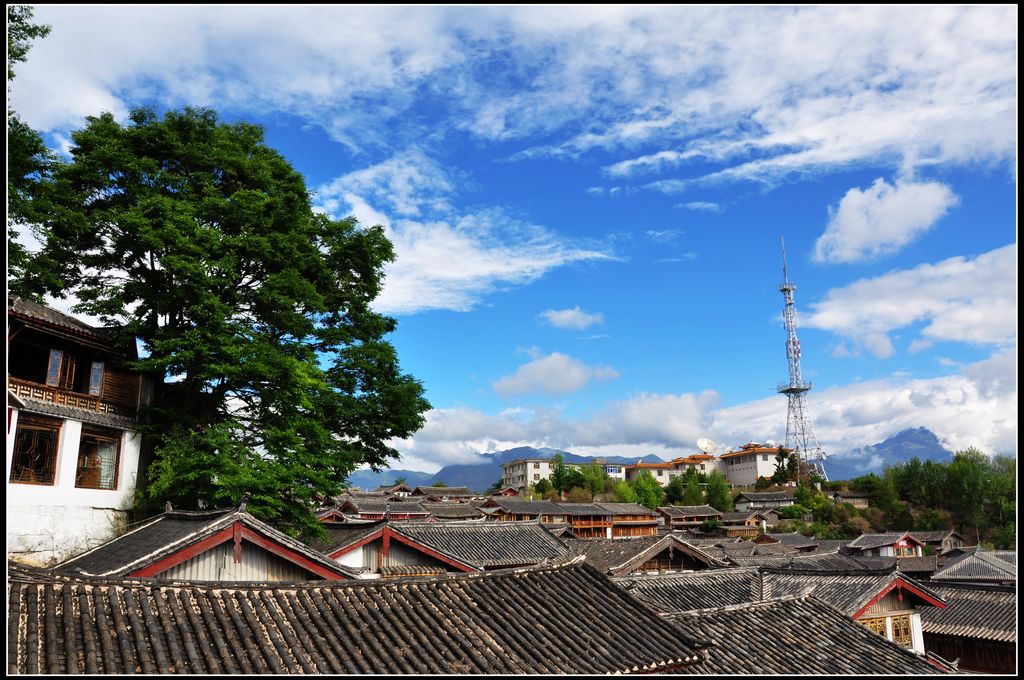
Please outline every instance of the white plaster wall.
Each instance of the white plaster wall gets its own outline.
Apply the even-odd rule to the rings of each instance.
[[[759,477],[771,478],[775,471],[775,464],[774,455],[770,454],[757,453],[733,458],[733,460],[740,460],[744,462],[729,465],[726,460],[719,459],[717,462],[730,483],[735,486],[755,484]],[[762,460],[767,455],[768,461]]]
[[[335,558],[335,561],[341,565],[354,568],[355,569],[361,569],[363,565],[363,548],[362,546]]]
[[[136,487],[140,453],[141,438],[138,433],[124,431],[121,442],[117,488],[112,490],[82,489],[74,487],[82,423],[75,420],[65,420],[62,425],[59,442],[54,485],[7,483],[7,543],[9,552],[40,563],[65,559],[110,539],[123,529]],[[17,414],[16,409],[12,415],[6,449],[6,479],[10,479]]]
[[[916,612],[911,615],[911,625],[913,645],[913,651],[918,654],[925,654],[925,646],[923,636],[923,631],[921,618],[919,613]]]

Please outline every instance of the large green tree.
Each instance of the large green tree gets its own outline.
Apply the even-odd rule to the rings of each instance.
[[[664,503],[664,491],[661,486],[654,478],[650,471],[644,469],[635,479],[631,485],[636,496],[636,503],[652,509],[662,506]]]
[[[714,471],[709,475],[706,490],[706,503],[719,511],[726,512],[733,510],[733,503],[726,477],[718,471]]]
[[[166,377],[146,415],[157,455],[149,476],[149,499],[188,507],[234,505],[247,493],[250,512],[296,530],[318,530],[309,510],[315,495],[335,495],[350,472],[364,462],[376,470],[399,456],[389,442],[416,432],[428,407],[420,382],[401,371],[395,349],[386,338],[397,323],[369,307],[381,290],[384,265],[395,257],[382,227],[360,227],[353,218],[335,220],[314,211],[302,176],[264,142],[262,128],[244,123],[223,124],[212,110],[188,109],[159,116],[147,109],[134,110],[124,125],[108,114],[88,118],[86,127],[72,134],[71,160],[56,167],[35,198],[33,214],[46,245],[29,264],[25,285],[61,296],[73,292],[81,301],[77,309],[123,327],[124,340],[140,339],[144,350],[136,368]]]
[[[11,291],[32,298],[39,299],[39,294],[22,285],[28,253],[18,240],[19,230],[27,229],[31,219],[32,199],[41,179],[47,174],[54,159],[53,154],[49,152],[39,134],[23,121],[12,107],[8,106],[7,129],[8,285]],[[44,37],[50,32],[50,27],[32,23],[33,11],[29,6],[12,5],[7,7],[8,95],[15,75],[14,65],[26,61],[32,40]]]

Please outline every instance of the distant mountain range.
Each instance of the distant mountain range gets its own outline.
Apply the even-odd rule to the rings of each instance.
[[[561,453],[566,463],[589,463],[595,458],[549,448],[518,447],[513,449],[478,455],[475,462],[449,465],[444,467],[435,474],[409,470],[391,469],[378,473],[367,470],[356,471],[349,477],[350,485],[364,489],[372,489],[383,484],[392,484],[401,476],[410,487],[429,486],[436,482],[442,482],[448,486],[463,486],[477,492],[483,492],[503,476],[502,464],[525,458],[540,458],[549,459],[556,453]],[[880,474],[885,466],[902,463],[916,456],[922,460],[929,459],[938,462],[950,462],[954,453],[945,448],[933,433],[923,427],[902,431],[887,438],[883,442],[855,449],[841,455],[830,456],[825,462],[829,480],[846,480],[873,472]],[[637,457],[605,456],[600,459],[607,463],[626,465],[636,463]],[[638,459],[644,462],[666,462],[661,458],[652,454]]]
[[[448,486],[464,486],[474,491],[483,492],[503,477],[502,464],[525,458],[538,458],[549,459],[560,452],[565,463],[591,463],[595,458],[549,448],[518,447],[512,449],[485,454],[478,454],[476,462],[450,465],[444,467],[435,474],[407,470],[391,469],[378,473],[367,470],[356,471],[349,477],[350,485],[364,489],[371,489],[383,484],[392,484],[396,478],[404,477],[407,485],[414,487],[419,485],[428,486],[436,482],[442,482]],[[651,454],[641,458],[616,456],[601,456],[601,460],[607,463],[624,465],[636,463],[638,459],[645,462],[665,462],[662,458]]]
[[[871,473],[880,474],[886,466],[892,466],[908,461],[916,456],[923,461],[950,462],[954,453],[943,446],[935,434],[922,427],[902,431],[887,438],[883,442],[855,449],[846,454],[828,457],[825,462],[826,471],[830,480],[846,480]]]

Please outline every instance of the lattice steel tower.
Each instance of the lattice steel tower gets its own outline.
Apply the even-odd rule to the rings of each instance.
[[[792,450],[801,460],[812,468],[822,479],[827,480],[824,465],[825,455],[817,441],[807,409],[806,397],[813,384],[803,382],[800,362],[801,352],[796,330],[797,325],[793,293],[796,289],[796,285],[789,282],[783,238],[782,244],[784,283],[778,287],[785,297],[784,322],[787,334],[786,351],[789,373],[789,383],[778,385],[778,391],[788,397],[788,409],[785,447]]]

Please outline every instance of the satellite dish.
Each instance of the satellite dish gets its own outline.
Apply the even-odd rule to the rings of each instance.
[[[718,444],[709,438],[700,438],[697,442],[698,448],[705,453],[712,454],[718,450]]]
[[[776,441],[771,439],[767,439],[769,440],[766,440],[766,447],[771,448],[777,448],[777,445],[778,446]]]

